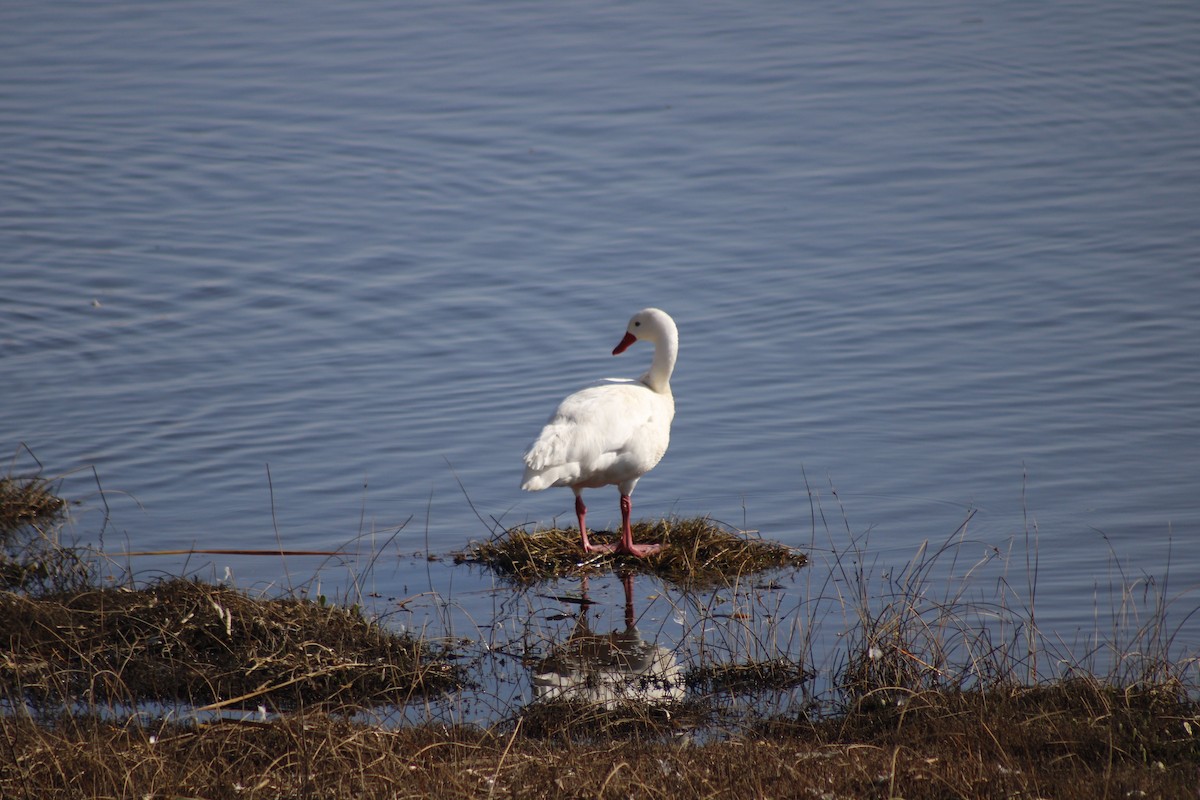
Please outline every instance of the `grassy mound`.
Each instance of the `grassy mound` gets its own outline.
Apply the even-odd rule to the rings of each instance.
[[[0,658],[0,696],[45,707],[85,696],[95,702],[133,704],[143,700],[183,702],[192,705],[292,708],[315,703],[360,707],[401,704],[415,695],[452,688],[458,684],[457,672],[427,644],[388,631],[363,619],[357,612],[298,599],[257,599],[230,588],[173,578],[141,589],[96,588],[36,597],[14,592],[0,592],[0,638],[8,651]]]
[[[663,544],[661,553],[643,559],[626,555],[586,554],[582,551],[578,529],[512,530],[492,541],[475,545],[467,552],[458,554],[455,560],[482,564],[500,574],[521,583],[530,583],[621,568],[655,575],[676,584],[705,586],[734,582],[739,578],[771,570],[804,566],[808,560],[804,554],[783,545],[766,541],[705,518],[690,518],[639,522],[632,525],[634,541],[640,544]],[[599,544],[618,541],[620,534],[609,532],[589,532],[589,538]]]
[[[357,611],[300,598],[257,598],[231,588],[176,577],[137,588],[98,585],[90,565],[97,554],[59,542],[68,504],[54,493],[51,480],[0,476],[0,667],[0,701],[51,709],[83,701],[92,704],[180,703],[214,710],[230,706],[287,710],[312,704],[352,709],[404,704],[412,698],[458,687],[462,677],[443,652],[432,645],[368,622]]]

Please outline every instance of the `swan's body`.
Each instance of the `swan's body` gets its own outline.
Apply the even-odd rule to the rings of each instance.
[[[656,545],[634,545],[630,526],[631,494],[639,479],[660,461],[668,447],[674,404],[669,383],[678,350],[678,334],[673,320],[663,311],[649,307],[632,316],[625,337],[612,353],[619,354],[637,340],[654,342],[655,352],[651,368],[637,380],[609,380],[567,396],[561,403],[524,456],[525,470],[521,488],[534,491],[554,486],[570,487],[576,495],[576,509],[583,547],[586,552],[609,550],[643,557],[661,549]],[[586,508],[580,495],[583,489],[617,484],[621,495],[622,539],[616,547],[591,545],[585,525]]]

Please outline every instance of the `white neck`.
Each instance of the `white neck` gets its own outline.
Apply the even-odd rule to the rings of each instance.
[[[655,350],[650,369],[639,379],[657,393],[670,395],[671,391],[669,383],[676,361],[678,350],[678,335],[674,324],[669,322],[668,317],[668,324],[663,325],[654,342]]]

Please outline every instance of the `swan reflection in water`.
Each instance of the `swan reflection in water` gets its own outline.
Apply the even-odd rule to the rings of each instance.
[[[611,708],[630,703],[665,705],[683,700],[685,692],[681,668],[673,651],[643,639],[636,626],[633,599],[633,573],[622,575],[625,598],[625,629],[601,636],[591,631],[587,618],[587,579],[583,578],[582,588],[583,597],[575,628],[567,639],[554,647],[550,655],[534,664],[532,679],[535,701],[576,701]]]

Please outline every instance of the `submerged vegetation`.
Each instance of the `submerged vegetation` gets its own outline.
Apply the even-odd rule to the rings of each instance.
[[[359,610],[301,596],[255,596],[231,587],[171,576],[148,582],[100,580],[94,565],[104,554],[60,542],[69,505],[54,496],[53,481],[0,478],[4,584],[0,600],[0,796],[18,798],[195,796],[207,798],[622,797],[1193,798],[1200,781],[1200,682],[1195,658],[1182,658],[1162,600],[1121,639],[1098,640],[1082,658],[1060,649],[1037,628],[1032,577],[1020,599],[1004,572],[997,599],[979,600],[977,563],[958,579],[938,571],[959,553],[965,529],[896,569],[872,569],[866,533],[829,552],[828,561],[801,571],[809,587],[794,609],[785,609],[758,571],[803,565],[802,555],[704,520],[669,520],[638,527],[637,540],[666,542],[676,555],[634,564],[610,557],[580,564],[577,531],[516,532],[460,555],[515,580],[510,592],[575,606],[578,613],[544,616],[512,640],[480,640],[472,657],[466,639],[437,642],[395,631]],[[653,629],[640,634],[627,574],[625,631],[597,635],[588,627],[586,578],[579,597],[539,594],[530,583],[633,566],[685,587],[675,620],[699,652],[677,655],[655,644]],[[399,723],[393,710],[463,696],[501,659],[527,671],[546,670],[556,692],[525,704],[497,699],[495,721],[482,726],[415,713]],[[655,685],[641,701],[601,691],[613,678]],[[1122,585],[1114,614],[1135,596]]]

